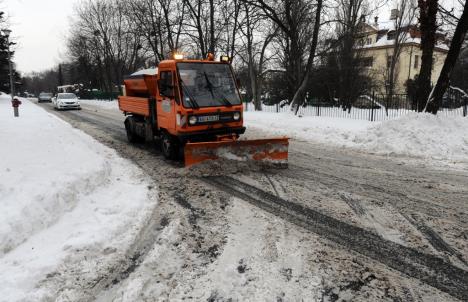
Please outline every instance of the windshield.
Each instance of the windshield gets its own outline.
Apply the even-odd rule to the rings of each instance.
[[[75,99],[77,98],[75,94],[71,93],[65,93],[61,94],[58,94],[58,98],[61,99]]]
[[[43,97],[52,97],[52,93],[41,93],[40,96]]]
[[[229,65],[225,64],[197,63],[177,63],[178,68],[184,107],[199,107],[222,106],[229,106],[241,104],[232,73]]]

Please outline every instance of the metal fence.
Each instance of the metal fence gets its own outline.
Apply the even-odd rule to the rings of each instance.
[[[304,116],[319,116],[343,118],[356,119],[374,121],[381,121],[394,119],[419,110],[417,106],[408,95],[401,94],[395,95],[372,94],[360,96],[352,105],[341,103],[337,100],[331,101],[326,101],[318,99],[312,99],[307,101],[304,105],[300,107],[298,114]],[[440,109],[438,114],[446,116],[462,116],[466,117],[468,113],[467,109],[468,105],[468,95],[460,90],[452,88],[445,95]],[[270,105],[262,104],[262,111],[279,113],[290,111],[290,106],[285,103],[281,104]],[[246,111],[255,111],[254,105],[252,102],[243,104]]]

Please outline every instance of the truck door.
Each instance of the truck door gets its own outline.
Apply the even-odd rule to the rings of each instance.
[[[172,70],[168,69],[161,69],[159,73],[157,104],[157,111],[158,125],[160,129],[163,128],[170,132],[168,133],[174,134],[176,126],[175,123],[176,119],[175,108],[175,95],[174,74]]]

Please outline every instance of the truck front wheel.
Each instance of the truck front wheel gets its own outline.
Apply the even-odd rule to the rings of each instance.
[[[178,153],[178,145],[176,139],[170,135],[170,134],[165,131],[163,131],[161,135],[161,149],[163,154],[166,159],[168,159],[172,160],[177,159]]]

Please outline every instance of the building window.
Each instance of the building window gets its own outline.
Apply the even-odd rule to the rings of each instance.
[[[419,68],[419,59],[420,59],[419,55],[415,55],[414,62],[414,67],[415,69]]]
[[[388,56],[387,59],[387,68],[391,68],[393,56]]]
[[[366,40],[367,44],[368,45],[372,44],[372,38],[367,38],[367,42]]]
[[[396,36],[395,32],[393,30],[392,32],[388,32],[387,37],[388,40],[394,40]]]
[[[373,65],[374,58],[372,57],[363,57],[365,58],[361,58],[361,66],[364,67],[372,67]]]

